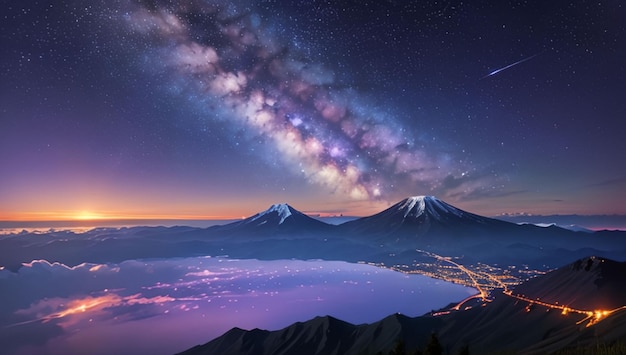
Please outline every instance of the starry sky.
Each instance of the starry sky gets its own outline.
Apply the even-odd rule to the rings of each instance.
[[[619,0],[593,1],[220,1],[136,1],[3,1],[0,28],[0,219],[147,218],[239,218],[266,209],[271,203],[286,202],[307,213],[357,215],[370,215],[410,195],[434,195],[462,209],[485,215],[528,213],[539,214],[626,214],[626,165],[623,160],[626,144],[626,6]]]

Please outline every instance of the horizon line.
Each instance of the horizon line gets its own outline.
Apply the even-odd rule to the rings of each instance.
[[[194,216],[176,215],[116,216],[104,216],[100,215],[88,218],[76,217],[30,218],[7,218],[0,217],[0,223],[5,222],[87,222],[110,221],[136,221],[140,220],[153,221],[159,220],[202,221],[237,220],[249,218],[264,211],[260,211],[254,214],[243,216]],[[594,214],[534,214],[511,214],[503,213],[492,216],[485,215],[482,217],[495,218],[513,218],[518,219],[544,217],[568,217],[572,216],[581,217],[626,217],[626,214],[613,213],[611,214],[606,213]],[[363,215],[338,213],[298,211],[308,216],[320,218],[355,217],[367,217],[372,215]]]

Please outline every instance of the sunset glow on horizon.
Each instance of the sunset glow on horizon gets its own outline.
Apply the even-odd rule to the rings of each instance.
[[[26,212],[18,214],[11,214],[0,216],[0,221],[15,222],[75,221],[95,221],[112,221],[135,220],[227,220],[231,220],[245,218],[242,216],[190,215],[166,214],[167,215],[131,213],[125,214],[102,212],[76,211],[59,211],[55,212]]]

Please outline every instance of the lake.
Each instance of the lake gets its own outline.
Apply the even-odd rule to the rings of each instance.
[[[209,341],[235,326],[246,329],[258,328],[276,330],[298,321],[305,321],[316,316],[330,315],[354,324],[375,322],[393,313],[417,316],[477,293],[474,289],[418,275],[408,275],[369,265],[332,261],[279,260],[275,261],[241,260],[217,257],[188,258],[128,261],[117,264],[83,264],[73,267],[40,261],[27,264],[16,273],[0,270],[0,288],[4,297],[0,307],[0,339],[4,353],[96,354],[137,353],[170,354]]]

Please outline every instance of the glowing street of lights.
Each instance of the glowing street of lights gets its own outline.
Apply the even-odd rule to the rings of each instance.
[[[502,268],[480,263],[473,265],[464,265],[457,261],[459,258],[444,256],[425,250],[416,249],[417,252],[433,259],[433,263],[416,262],[411,265],[401,264],[389,266],[379,263],[369,263],[379,267],[386,268],[409,274],[420,274],[445,281],[475,288],[478,293],[468,297],[449,309],[432,313],[433,316],[448,314],[454,311],[471,309],[471,306],[463,307],[465,303],[473,299],[480,299],[484,307],[495,298],[495,291],[514,299],[528,303],[525,309],[526,312],[531,312],[533,306],[542,306],[551,309],[559,310],[563,316],[574,315],[580,315],[584,317],[575,321],[577,325],[584,324],[588,327],[592,326],[605,319],[614,313],[626,309],[626,305],[611,310],[601,309],[588,310],[584,309],[578,309],[562,304],[543,301],[539,298],[532,299],[524,295],[514,293],[509,287],[513,287],[527,280],[547,273],[546,271],[534,270],[527,267],[520,270],[514,266]]]

